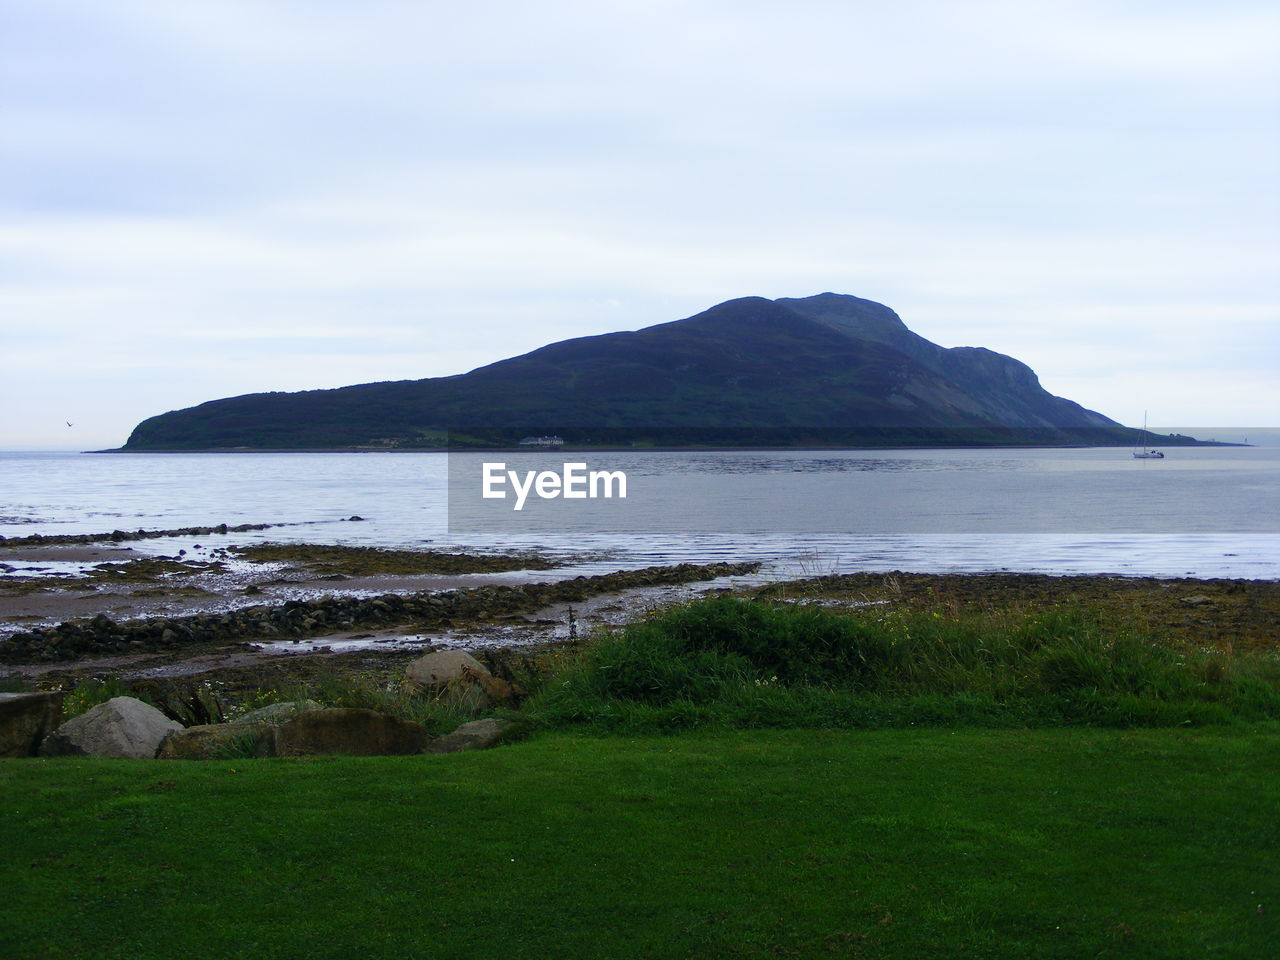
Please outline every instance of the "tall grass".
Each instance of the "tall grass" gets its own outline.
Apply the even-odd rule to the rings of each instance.
[[[139,696],[119,676],[109,676],[104,678],[88,678],[78,681],[64,698],[62,717],[64,721],[79,715],[100,704],[118,696]],[[145,702],[152,703],[151,699],[144,694],[140,698]]]
[[[1172,648],[1079,606],[1032,613],[838,612],[815,606],[781,605],[726,596],[700,600],[653,615],[595,639],[562,675],[548,684],[530,707],[534,715],[549,724],[587,723],[610,728],[677,728],[707,724],[754,727],[804,725],[872,727],[932,723],[1019,725],[1095,724],[1121,726],[1196,724],[1280,718],[1280,657]]]

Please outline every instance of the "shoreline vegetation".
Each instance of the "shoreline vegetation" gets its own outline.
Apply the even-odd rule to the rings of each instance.
[[[1280,660],[1276,650],[1226,649],[1204,641],[1178,643],[1077,601],[1034,609],[976,604],[949,608],[870,604],[854,607],[771,599],[716,595],[657,613],[597,637],[532,704],[537,721],[551,726],[639,733],[710,726],[735,728],[873,728],[922,725],[1004,727],[1076,726],[1179,726],[1280,720]]]
[[[800,593],[777,594],[775,589],[716,593],[631,617],[617,627],[601,626],[568,639],[473,651],[490,673],[526,692],[529,701],[503,715],[526,731],[577,730],[595,735],[671,733],[691,729],[872,729],[954,725],[1002,729],[1067,726],[1180,727],[1280,722],[1280,648],[1273,633],[1246,642],[1167,629],[1139,611],[1122,619],[1087,601],[1036,603],[960,603],[935,595],[917,602],[858,601],[852,606],[826,590],[842,578],[799,582]],[[77,669],[74,657],[39,678],[37,686],[67,689],[74,713],[117,695],[142,696],[186,724],[202,709],[228,718],[268,703],[310,700],[332,706],[374,709],[427,725],[433,732],[478,717],[404,685],[398,673],[421,649],[282,656],[270,661],[171,675],[144,670],[132,680],[97,668]],[[439,608],[393,610],[385,596],[368,602],[367,625],[410,615],[422,626],[459,620],[488,621],[558,599],[580,601],[617,580],[587,578],[504,595],[488,587],[443,595]],[[222,620],[225,638],[189,638],[197,658],[230,637],[256,634],[262,612],[254,610]],[[283,608],[284,620],[325,611],[341,617],[362,616],[340,602],[330,611],[323,605]],[[636,571],[639,580],[699,578],[694,570]],[[3,658],[11,664],[31,654],[31,642],[21,637]],[[44,663],[65,655],[47,647],[37,648]],[[184,641],[160,639],[148,647],[159,652]]]
[[[1161,651],[1216,675],[1245,660],[1256,666],[1280,658],[1280,582],[1018,574],[842,574],[779,582],[736,582],[759,564],[684,564],[587,576],[553,573],[561,560],[528,553],[476,555],[301,543],[257,543],[213,550],[207,557],[144,557],[96,563],[81,577],[28,575],[0,577],[0,597],[40,601],[53,610],[72,594],[94,614],[33,627],[5,617],[11,632],[0,637],[0,663],[48,688],[110,678],[113,663],[119,680],[157,678],[170,687],[219,684],[232,699],[258,688],[251,682],[256,669],[304,686],[328,677],[360,680],[432,648],[430,638],[449,634],[502,636],[485,651],[492,669],[509,674],[550,670],[533,664],[541,656],[557,662],[589,634],[606,637],[685,609],[655,594],[656,589],[711,580],[728,583],[704,603],[741,602],[756,620],[741,620],[733,630],[759,633],[771,621],[778,632],[765,646],[858,624],[898,649],[923,632],[947,649],[983,641],[987,657],[997,642],[1023,644],[1016,638],[1045,633],[1048,640],[1090,644],[1069,654],[1098,688],[1116,651]],[[230,590],[209,589],[231,558],[268,570]],[[111,615],[121,601],[139,593],[154,600],[161,612],[129,619]],[[386,643],[410,634],[424,639],[411,650],[356,644],[350,652],[333,652],[364,636]],[[485,575],[528,570],[552,572],[544,582],[496,582]],[[23,552],[11,541],[0,545],[0,560]],[[932,648],[927,644],[909,655],[922,664]],[[69,550],[32,542],[34,553]],[[268,591],[307,588],[306,598]],[[972,676],[950,693],[974,692]],[[757,678],[767,686],[777,671]],[[609,598],[628,594],[626,604]]]

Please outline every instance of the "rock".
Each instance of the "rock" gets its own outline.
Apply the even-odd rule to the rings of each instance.
[[[492,699],[485,686],[486,682],[495,680],[483,665],[463,650],[444,650],[428,654],[411,662],[405,669],[406,676],[410,682],[443,700],[464,709],[484,709],[492,704]]]
[[[316,710],[322,709],[322,705],[316,701],[308,699],[302,701],[282,702],[270,704],[251,711],[234,720],[234,724],[249,724],[259,722],[282,723],[293,718],[303,711]]]
[[[181,725],[165,716],[157,709],[133,697],[116,697],[63,724],[45,739],[40,748],[41,756],[78,755],[129,758],[153,758],[165,737],[172,732],[183,729]]]
[[[274,752],[277,756],[323,754],[344,754],[365,756],[414,754],[421,752],[426,739],[426,729],[420,724],[403,720],[371,710],[356,708],[330,708],[303,712],[293,719],[279,725],[268,725],[263,728],[271,736]]]
[[[175,731],[167,735],[159,747],[157,758],[165,759],[207,760],[249,756],[258,757],[274,756],[275,743],[266,725],[248,723],[198,725]]]
[[[58,727],[61,717],[64,692],[8,693],[0,694],[0,757],[18,757],[35,756],[43,740]]]
[[[428,654],[413,661],[406,666],[405,671],[407,678],[425,689],[440,688],[469,675],[473,677],[489,675],[489,671],[471,655],[461,650],[443,650]]]
[[[463,724],[451,733],[433,740],[427,745],[423,752],[434,754],[489,748],[496,744],[505,730],[511,726],[511,722],[493,717]]]
[[[1212,599],[1206,596],[1200,595],[1195,595],[1182,598],[1180,602],[1185,605],[1192,606],[1199,606],[1213,603]]]

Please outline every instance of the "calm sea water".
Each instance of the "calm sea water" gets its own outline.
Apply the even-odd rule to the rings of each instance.
[[[1135,461],[1125,449],[1085,449],[565,454],[136,454],[0,453],[0,535],[15,536],[249,523],[298,523],[255,533],[199,538],[207,545],[260,540],[305,540],[394,547],[542,548],[579,556],[583,572],[669,562],[759,558],[775,576],[860,570],[1003,571],[1280,579],[1280,445],[1246,448],[1174,448],[1163,461]],[[518,514],[503,502],[478,503],[481,463],[500,460],[517,471],[546,469],[570,458],[628,473],[628,500],[620,501],[538,501]],[[192,539],[132,542],[138,551],[172,552]]]

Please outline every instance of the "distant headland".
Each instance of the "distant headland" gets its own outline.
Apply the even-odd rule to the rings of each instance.
[[[457,376],[362,384],[327,390],[261,393],[216,400],[149,418],[137,426],[120,452],[199,451],[403,450],[517,448],[529,436],[562,438],[566,449],[826,447],[904,447],[1032,445],[1128,445],[1138,441],[1140,432],[1043,389],[1034,371],[1016,359],[979,347],[943,348],[911,331],[891,308],[859,297],[825,293],[803,298],[729,300],[691,317],[641,329],[561,341]],[[1148,435],[1148,441],[1165,446],[1200,444],[1191,437]]]

